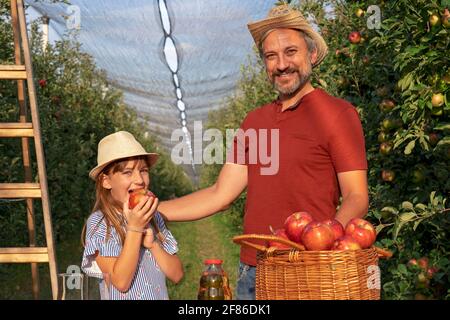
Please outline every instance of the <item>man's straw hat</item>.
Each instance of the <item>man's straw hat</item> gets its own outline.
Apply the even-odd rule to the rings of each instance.
[[[261,47],[262,41],[266,38],[269,33],[275,29],[280,28],[287,28],[300,30],[312,38],[316,45],[317,49],[317,60],[312,66],[316,66],[320,64],[327,54],[328,48],[322,36],[314,30],[300,12],[292,8],[288,5],[280,5],[271,9],[267,17],[264,19],[254,22],[248,24],[248,28],[259,50]]]
[[[89,176],[91,179],[95,180],[100,172],[109,164],[116,160],[138,156],[147,156],[149,159],[150,167],[154,165],[158,158],[158,153],[148,153],[134,137],[131,133],[124,131],[119,131],[105,137],[99,142],[98,147],[97,166],[90,171]]]

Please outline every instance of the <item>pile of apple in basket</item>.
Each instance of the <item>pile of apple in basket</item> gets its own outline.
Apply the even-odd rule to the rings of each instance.
[[[336,250],[337,251],[366,249],[372,246],[376,239],[376,231],[371,223],[361,218],[353,218],[344,228],[340,222],[334,219],[331,219],[319,222],[314,220],[311,215],[306,212],[296,212],[289,216],[285,221],[283,229],[274,230],[270,227],[271,231],[275,236],[289,240],[304,246],[306,250],[311,251]],[[289,245],[271,239],[267,244],[270,247],[274,247],[278,249],[292,249]]]

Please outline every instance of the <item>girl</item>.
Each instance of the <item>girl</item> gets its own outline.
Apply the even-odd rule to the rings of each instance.
[[[177,242],[165,225],[163,218],[156,210],[158,203],[158,198],[144,196],[133,209],[129,209],[129,193],[140,188],[148,189],[150,183],[149,170],[156,162],[158,155],[154,153],[147,153],[130,133],[123,131],[119,131],[102,139],[98,146],[98,165],[90,172],[89,177],[96,181],[96,200],[93,210],[83,230],[84,250],[82,265],[83,271],[88,275],[105,273],[109,274],[110,284],[109,298],[117,300],[128,299],[169,299],[165,281],[166,277],[175,283],[179,282],[183,276],[183,269],[179,257],[175,254],[178,250]],[[104,288],[105,284],[102,280],[100,286]]]

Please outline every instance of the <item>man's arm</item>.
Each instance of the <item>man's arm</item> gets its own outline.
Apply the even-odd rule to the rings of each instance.
[[[368,195],[367,174],[367,170],[356,170],[354,171],[343,172],[337,174],[342,197],[342,203],[336,215],[336,219],[345,227],[352,218],[362,218],[367,214],[368,208]]]
[[[230,163],[226,163],[222,168],[218,178],[215,184],[207,188],[200,190],[189,195],[172,200],[160,202],[158,210],[164,217],[170,221],[186,221],[197,220],[211,215],[225,209],[240,195],[247,185],[247,166]]]

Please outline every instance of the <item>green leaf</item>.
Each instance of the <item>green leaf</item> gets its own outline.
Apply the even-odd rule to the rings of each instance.
[[[406,146],[404,150],[404,154],[407,155],[411,154],[411,153],[415,146],[416,140],[413,140],[409,142],[407,146]]]
[[[423,220],[424,219],[419,219],[421,220],[416,221],[413,226],[413,227],[414,232],[418,226]]]
[[[385,211],[390,212],[393,214],[397,215],[399,211],[396,208],[392,207],[385,207],[381,209],[381,211]]]
[[[382,229],[386,227],[385,226],[384,224],[380,224],[378,225],[377,225],[375,229],[377,234],[379,234]]]
[[[405,201],[402,204],[402,208],[405,210],[411,211],[415,210],[413,208],[413,204],[411,202]]]
[[[450,123],[444,123],[445,122],[438,124],[435,128],[434,126],[434,130],[450,130]]]
[[[421,203],[419,203],[415,205],[415,208],[421,210],[421,211],[425,211],[427,208],[427,206]]]
[[[416,213],[412,212],[407,212],[402,214],[401,214],[399,218],[401,222],[408,222],[415,218],[417,216]]]
[[[400,231],[405,223],[406,222],[400,222],[396,228],[394,234],[394,240],[396,240],[396,238],[397,238]]]
[[[398,271],[403,274],[408,274],[408,272],[407,267],[403,264],[399,264],[398,267]]]
[[[447,137],[442,138],[438,143],[437,145],[441,145],[450,144],[450,136],[445,136]]]

